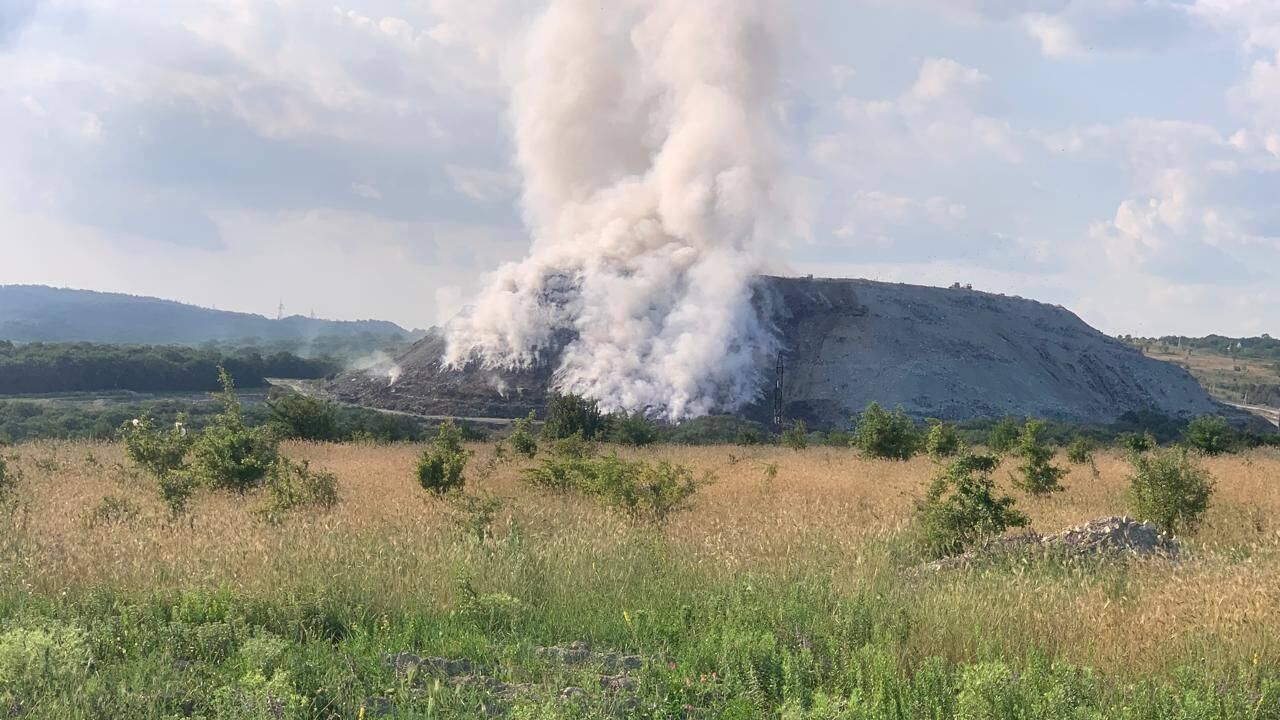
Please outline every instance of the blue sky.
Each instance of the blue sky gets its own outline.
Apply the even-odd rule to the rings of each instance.
[[[484,273],[526,251],[501,78],[536,0],[14,0],[0,10],[0,283],[39,283],[131,292],[270,314],[282,299],[287,310],[340,318],[378,317],[423,327],[449,316],[479,288]],[[1280,333],[1280,2],[1265,0],[796,0],[777,115],[786,146],[793,223],[771,250],[770,267],[785,272],[949,285],[953,282],[1063,304],[1109,333]]]

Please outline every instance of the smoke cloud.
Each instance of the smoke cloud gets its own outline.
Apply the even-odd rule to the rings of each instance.
[[[559,354],[557,388],[595,398],[607,409],[680,419],[740,407],[756,398],[762,358],[774,350],[775,340],[752,308],[750,283],[759,268],[762,244],[779,192],[773,115],[779,70],[779,3],[768,0],[554,0],[532,28],[526,53],[512,82],[512,106],[527,221],[534,239],[529,257],[495,271],[476,303],[449,326],[446,362],[456,367],[474,361],[491,368],[521,368]]]

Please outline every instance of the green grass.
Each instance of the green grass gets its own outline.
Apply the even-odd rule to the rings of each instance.
[[[580,547],[539,548],[534,540],[514,535],[459,552],[455,580],[474,589],[473,602],[440,602],[351,583],[339,572],[264,596],[223,589],[156,592],[83,588],[50,596],[10,585],[0,592],[0,708],[17,706],[23,718],[353,718],[382,697],[397,718],[480,718],[498,706],[512,717],[549,718],[643,717],[786,718],[1165,718],[1280,718],[1280,675],[1276,668],[1246,663],[1236,667],[1177,657],[1164,677],[1113,677],[1053,660],[1054,649],[1002,631],[998,607],[985,627],[949,627],[947,603],[971,594],[973,584],[1018,584],[1025,569],[1006,567],[903,584],[887,575],[852,592],[838,592],[822,578],[837,568],[817,562],[784,573],[748,574],[729,580],[676,564],[665,542],[640,532],[620,553],[601,558]],[[429,680],[421,688],[395,675],[384,656],[404,651],[472,660],[502,682],[534,684],[535,689],[511,701]],[[555,666],[533,652],[537,646],[574,642],[646,656],[635,691],[622,694],[600,690],[599,669]],[[1032,572],[1057,574],[1078,588],[1125,583],[1124,569],[1049,567]],[[588,690],[573,702],[557,699],[562,687]],[[501,594],[513,601],[486,603]]]

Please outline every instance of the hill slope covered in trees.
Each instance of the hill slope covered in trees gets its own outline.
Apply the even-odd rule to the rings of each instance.
[[[415,334],[391,322],[373,320],[335,321],[293,316],[277,320],[254,314],[209,309],[156,298],[39,286],[0,286],[0,339],[16,342],[83,342],[161,345],[198,345],[211,342],[234,343],[238,345],[270,346],[312,356],[306,345],[312,341],[342,339],[375,348],[408,339]]]

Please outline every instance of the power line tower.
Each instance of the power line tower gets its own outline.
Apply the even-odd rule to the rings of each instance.
[[[774,414],[773,421],[775,428],[781,429],[784,421],[783,412],[783,400],[784,378],[785,368],[783,355],[779,354],[776,367],[776,379],[774,401]]]

